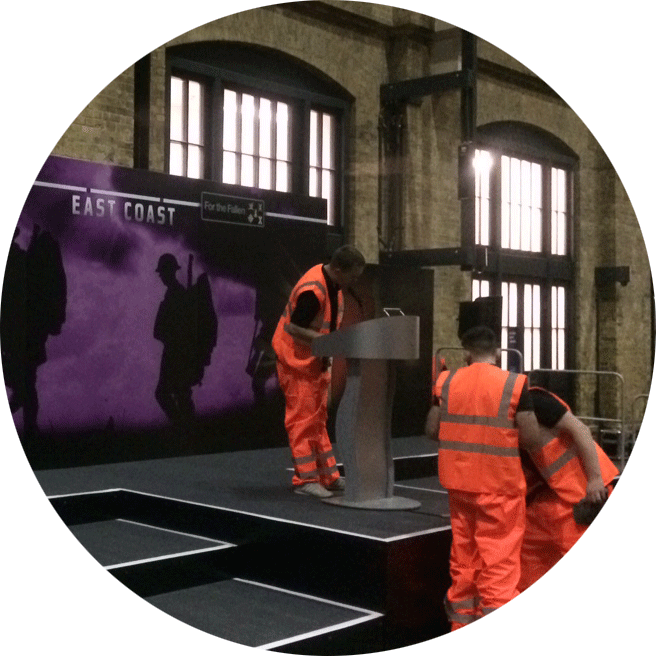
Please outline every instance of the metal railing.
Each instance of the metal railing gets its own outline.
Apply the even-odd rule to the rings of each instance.
[[[619,405],[618,416],[613,417],[581,415],[577,413],[577,417],[590,428],[593,433],[598,432],[598,442],[603,446],[603,442],[615,442],[617,450],[617,456],[620,472],[624,469],[627,456],[627,432],[625,408],[624,377],[617,372],[588,370],[554,369],[535,369],[527,372],[530,381],[532,374],[558,375],[562,374],[583,375],[590,375],[598,378],[604,376],[614,378],[619,382]]]
[[[628,439],[628,448],[632,448],[635,444],[636,439],[641,427],[649,394],[637,394],[633,399],[630,408],[630,422],[627,435]],[[642,412],[639,419],[637,417],[636,409],[638,401],[644,401],[644,407],[642,408]]]
[[[620,472],[624,469],[627,457],[627,449],[633,445],[637,429],[633,435],[633,442],[629,444],[627,438],[628,433],[625,412],[625,403],[624,380],[623,376],[617,372],[589,370],[561,369],[534,369],[526,372],[530,383],[532,374],[553,375],[586,375],[598,377],[610,377],[617,380],[619,388],[619,405],[618,416],[593,416],[577,415],[579,419],[589,427],[593,433],[598,435],[597,441],[601,443],[610,441],[615,443]],[[440,347],[435,354],[435,366],[439,363],[442,353],[450,351],[464,351],[463,347]],[[523,371],[523,355],[518,349],[501,349],[502,352],[514,353],[519,357],[520,371]],[[647,394],[640,394],[633,399],[632,412],[632,421],[634,417],[634,406],[638,399],[646,398]],[[631,428],[635,428],[634,421]]]
[[[502,352],[509,353],[513,353],[517,355],[519,359],[519,372],[523,371],[523,356],[522,352],[516,349],[510,348],[504,348],[499,350]],[[435,356],[435,363],[439,362],[441,352],[446,351],[458,351],[463,352],[466,350],[461,347],[442,347],[437,349]],[[460,366],[465,366],[463,361],[463,364]]]

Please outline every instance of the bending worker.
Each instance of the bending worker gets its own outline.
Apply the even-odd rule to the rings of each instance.
[[[302,276],[293,289],[285,309],[279,321],[271,343],[277,355],[277,369],[280,386],[286,398],[285,421],[294,467],[293,488],[296,493],[329,498],[333,492],[344,490],[344,481],[340,478],[326,426],[328,393],[331,380],[329,362],[311,354],[312,339],[339,329],[343,313],[343,289],[348,289],[362,273],[366,262],[363,256],[354,246],[346,245],[335,250],[328,264],[314,266]]]
[[[537,446],[538,426],[529,394],[526,376],[502,370],[497,366],[499,351],[495,334],[488,327],[475,327],[465,332],[461,340],[467,355],[468,366],[452,371],[441,371],[434,386],[433,403],[426,422],[426,434],[439,442],[438,469],[440,483],[449,493],[452,536],[450,563],[451,586],[447,592],[445,604],[453,631],[493,611],[517,596],[520,573],[520,554],[525,526],[525,503],[526,483],[522,469],[519,446],[529,449]]]
[[[540,429],[540,445],[529,452],[530,460],[523,459],[528,488],[526,529],[521,554],[521,576],[518,591],[523,591],[550,569],[576,542],[585,531],[590,520],[577,517],[577,507],[598,510],[606,500],[613,480],[620,473],[610,459],[594,441],[588,427],[573,415],[568,405],[553,393],[537,387],[531,387],[530,392]]]

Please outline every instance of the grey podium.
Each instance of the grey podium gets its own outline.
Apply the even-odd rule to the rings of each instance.
[[[361,322],[313,340],[312,351],[314,355],[324,357],[345,357],[347,367],[346,383],[336,417],[336,441],[344,464],[346,486],[343,496],[335,496],[322,500],[327,503],[357,508],[383,510],[399,510],[417,508],[422,504],[415,500],[394,496],[394,467],[391,449],[391,419],[395,382],[395,361],[417,359],[419,355],[419,316],[402,316],[384,317]]]

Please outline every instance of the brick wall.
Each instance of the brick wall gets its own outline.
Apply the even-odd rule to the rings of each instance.
[[[134,114],[134,71],[131,67],[114,80],[88,104],[63,135],[54,149],[52,154],[125,166],[133,166]]]
[[[566,143],[581,158],[576,195],[577,221],[575,227],[575,368],[593,369],[600,365],[621,372],[625,379],[627,404],[638,394],[648,391],[651,373],[651,278],[644,242],[629,199],[604,151],[573,111],[553,95],[518,85],[511,80],[479,74],[477,125],[503,120],[522,121],[545,129]],[[432,18],[383,5],[333,0],[323,5],[332,7],[339,20],[298,12],[284,6],[271,6],[229,16],[202,26],[176,38],[170,45],[207,40],[227,40],[266,45],[302,60],[341,85],[355,98],[349,144],[347,234],[372,262],[378,258],[379,164],[379,92],[381,83],[429,74],[429,33],[438,23]],[[456,91],[425,98],[408,106],[401,224],[403,248],[430,248],[460,245],[460,204],[457,198],[457,148],[460,141],[460,94]],[[108,85],[77,118],[58,143],[55,153],[79,158],[131,166],[133,131],[133,72],[130,68]],[[435,326],[434,347],[455,345],[458,302],[470,299],[470,276],[453,266],[436,269]],[[150,168],[165,170],[165,45],[151,54]],[[630,266],[630,285],[609,290],[598,300],[593,275],[598,266]],[[522,64],[482,40],[477,48],[480,57],[520,74],[531,75]]]

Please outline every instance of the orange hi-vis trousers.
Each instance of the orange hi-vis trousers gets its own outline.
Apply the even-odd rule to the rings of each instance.
[[[517,587],[520,576],[520,554],[525,525],[525,499],[524,495],[506,496],[495,493],[474,493],[450,490],[449,498],[452,532],[452,543],[450,561],[450,571],[452,582],[446,596],[445,604],[452,631],[460,628],[495,610],[518,595]]]
[[[545,574],[570,550],[586,530],[587,526],[577,524],[574,519],[572,502],[565,501],[549,488],[542,487],[527,506],[526,528],[521,553],[521,575],[518,590],[522,592]],[[612,491],[612,486],[608,486],[609,495]]]
[[[280,386],[285,396],[286,403],[285,412],[285,425],[289,440],[295,472],[292,481],[294,487],[315,481],[327,487],[340,476],[326,427],[328,391],[330,384],[330,372],[324,372],[314,377],[304,376],[300,371],[287,368],[278,361],[277,369]]]
[[[518,590],[523,591],[540,578],[559,561],[576,542],[585,531],[586,527],[575,523],[573,513],[573,505],[562,500],[552,489],[546,487],[539,491],[527,507],[527,523],[521,553],[521,575]]]

